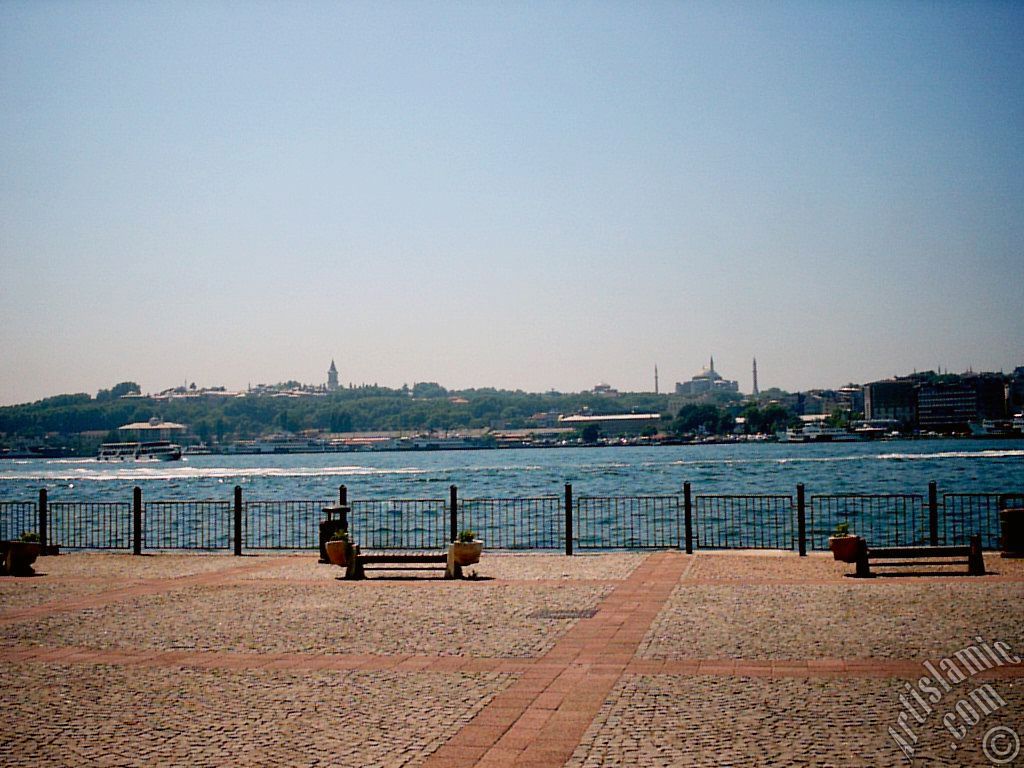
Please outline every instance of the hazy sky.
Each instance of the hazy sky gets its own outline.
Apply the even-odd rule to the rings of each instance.
[[[0,16],[0,404],[105,387],[130,378],[150,392],[186,382],[233,387],[292,379],[321,383],[333,357],[345,382],[581,390],[603,380],[623,390],[650,390],[657,364],[663,390],[691,376],[713,353],[717,369],[749,391],[751,358],[758,358],[760,384],[794,390],[864,381],[918,369],[1007,369],[1024,364],[1024,4],[1019,3],[297,2],[5,2]]]

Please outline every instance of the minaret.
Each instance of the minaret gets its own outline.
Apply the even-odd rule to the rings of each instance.
[[[654,390],[655,394],[659,394],[659,388],[658,369],[656,364],[654,370],[654,378],[655,388]]]
[[[753,360],[753,394],[755,397],[759,395],[758,379],[757,374],[757,369],[756,356]]]
[[[712,357],[711,355],[710,360],[709,370],[713,372],[714,370],[714,366],[713,355]]]
[[[334,391],[338,389],[338,372],[333,359],[332,359],[330,367],[328,371],[328,376],[327,387],[329,391]]]

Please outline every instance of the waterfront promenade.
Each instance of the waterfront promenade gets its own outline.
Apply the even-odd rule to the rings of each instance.
[[[889,727],[898,729],[926,765],[991,765],[1010,741],[1006,730],[983,745],[984,736],[1000,726],[1024,735],[1024,667],[999,664],[943,691],[927,713],[906,693],[928,670],[973,644],[1002,642],[1024,656],[1024,562],[985,555],[990,576],[850,579],[852,569],[820,554],[801,559],[792,553],[625,553],[578,556],[485,554],[474,579],[450,583],[434,577],[340,582],[340,569],[317,564],[315,554],[259,556],[74,554],[39,559],[36,578],[0,578],[0,766],[527,766],[906,765]],[[956,712],[963,700],[979,717],[968,726]],[[986,684],[996,697],[968,697]],[[906,714],[901,692],[923,723]]]

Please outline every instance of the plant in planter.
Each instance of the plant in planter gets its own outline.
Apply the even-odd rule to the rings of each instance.
[[[829,548],[832,552],[835,560],[848,563],[855,563],[863,545],[863,539],[850,533],[849,523],[841,522],[836,527],[833,534],[829,539]]]
[[[347,553],[348,549],[351,544],[351,538],[347,530],[342,529],[335,532],[325,546],[327,552],[328,558],[332,564],[344,567],[347,566]]]
[[[464,529],[458,533],[456,540],[451,545],[454,558],[457,565],[462,566],[472,565],[479,562],[484,542],[476,538],[477,536],[476,532],[468,529]]]

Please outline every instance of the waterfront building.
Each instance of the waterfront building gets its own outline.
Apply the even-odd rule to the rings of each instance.
[[[590,425],[595,425],[601,428],[602,432],[607,435],[639,434],[645,427],[654,426],[657,430],[661,418],[660,414],[642,413],[635,413],[631,414],[622,414],[600,415],[581,414],[559,417],[558,422],[560,426],[580,429]]]
[[[693,376],[689,382],[676,382],[675,391],[677,395],[698,395],[716,391],[729,392],[739,392],[738,382],[724,379],[714,368],[714,360],[711,356],[709,365]]]
[[[1007,402],[1009,411],[1013,414],[1018,414],[1024,411],[1024,366],[1015,368],[1007,387]]]
[[[917,392],[918,406],[918,424],[921,430],[941,432],[968,432],[970,423],[1006,417],[1006,389],[1001,376],[989,374],[959,377],[954,381],[940,381],[922,384]]]
[[[864,387],[864,412],[866,420],[894,420],[906,426],[916,425],[917,411],[917,388],[914,381],[907,379],[891,379],[867,383]]]
[[[338,377],[338,372],[333,359],[332,359],[330,367],[328,370],[327,387],[328,391],[335,391],[339,388]]]

